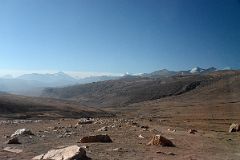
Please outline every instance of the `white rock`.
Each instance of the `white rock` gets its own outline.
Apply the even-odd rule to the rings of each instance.
[[[233,125],[232,123],[229,129],[229,133],[234,132],[239,132],[240,130],[240,125],[238,124],[233,123]]]
[[[18,149],[10,147],[6,147],[2,150],[9,152],[16,153],[20,153],[24,151],[22,149]]]
[[[162,146],[174,147],[176,146],[172,143],[173,142],[169,140],[171,139],[168,139],[160,135],[154,135],[151,140],[147,145],[153,145],[157,146],[161,145]]]
[[[145,138],[140,134],[138,137],[142,139]]]
[[[86,151],[82,148],[76,145],[72,145],[74,146],[69,146],[65,148],[59,149],[54,149],[49,151],[45,154],[42,154],[33,158],[32,160],[69,160],[78,159],[82,159],[86,158]]]
[[[109,129],[107,128],[109,127],[105,126],[97,130],[100,132],[101,131],[107,131]]]
[[[169,127],[168,131],[171,132],[176,132],[176,130],[174,129],[170,129]]]
[[[116,148],[112,149],[112,151],[119,151],[123,149],[121,148]]]
[[[19,129],[15,131],[15,133],[10,136],[13,137],[21,135],[33,135],[33,134],[29,129],[23,128],[24,129]]]
[[[31,159],[33,160],[42,160],[44,156],[44,154],[42,154],[37,156],[33,158]]]
[[[77,125],[86,124],[90,124],[94,123],[94,119],[90,118],[81,118],[80,120],[79,118]]]

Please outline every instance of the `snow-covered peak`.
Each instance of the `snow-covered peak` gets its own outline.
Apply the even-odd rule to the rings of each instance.
[[[194,74],[195,73],[200,73],[204,71],[205,70],[199,67],[196,67],[192,69],[191,68],[190,73]]]
[[[199,73],[209,73],[217,71],[217,68],[213,67],[212,67],[205,69],[198,67],[196,67],[192,69],[191,68],[190,73],[194,74]]]

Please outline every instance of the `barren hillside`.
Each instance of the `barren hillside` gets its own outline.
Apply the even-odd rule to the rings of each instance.
[[[109,107],[125,106],[134,103],[146,101],[159,99],[167,97],[180,95],[185,94],[191,91],[202,92],[210,92],[203,88],[211,86],[217,89],[222,86],[213,86],[219,83],[223,83],[225,85],[232,85],[228,83],[231,81],[235,81],[235,77],[240,75],[239,71],[220,71],[215,73],[178,76],[174,76],[161,78],[131,77],[124,78],[117,80],[106,81],[81,85],[77,85],[68,87],[60,88],[51,88],[45,89],[42,95],[45,97],[49,97],[53,98],[73,100],[81,103],[82,104],[86,104],[98,107],[100,106]],[[232,86],[231,88],[237,88]]]
[[[4,94],[0,94],[0,117],[2,118],[33,119],[43,119],[47,118],[49,119],[56,118],[60,118],[64,117],[69,118],[92,117],[105,116],[111,115],[99,109],[92,108],[87,106],[81,105],[78,103],[68,101],[60,100],[45,98],[36,98],[20,96],[12,95],[2,93]]]

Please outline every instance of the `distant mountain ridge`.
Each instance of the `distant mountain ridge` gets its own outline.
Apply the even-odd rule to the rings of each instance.
[[[204,74],[213,72],[217,71],[217,68],[213,67],[212,67],[205,69],[204,69],[200,67],[196,67],[190,70],[184,71],[172,71],[165,69],[160,70],[149,73],[145,73],[140,76],[147,77],[153,77],[151,78],[157,77],[155,78],[160,77],[168,77],[178,75],[183,75],[200,74]]]
[[[34,73],[28,74],[24,74],[18,77],[14,78],[13,78],[9,76],[4,76],[0,78],[0,91],[14,94],[30,96],[40,96],[41,93],[44,88],[49,87],[60,87],[73,85],[78,84],[82,84],[95,82],[109,80],[116,79],[120,77],[114,76],[93,76],[80,79],[75,78],[63,72],[56,72],[58,73],[49,74],[51,73],[44,74]]]
[[[145,73],[141,75],[144,76],[149,77],[162,76],[168,76],[166,77],[175,75],[179,72],[174,71],[170,71],[166,69],[162,69],[162,70],[155,71],[151,73]]]
[[[35,73],[29,74],[25,74],[18,77],[14,78],[8,75],[1,78],[0,79],[0,91],[15,94],[31,96],[39,96],[44,88],[53,87],[61,87],[74,85],[81,84],[85,84],[95,82],[112,80],[123,79],[132,79],[140,77],[153,78],[165,78],[180,75],[185,76],[183,75],[201,74],[205,74],[217,71],[217,69],[213,67],[205,69],[198,67],[193,68],[193,69],[185,71],[172,71],[165,69],[160,70],[149,73],[140,74],[136,75],[126,74],[122,76],[92,76],[80,79],[75,78],[63,72],[59,72],[51,74],[50,73],[44,74]]]
[[[42,82],[46,84],[55,85],[54,84],[57,85],[66,85],[74,83],[77,83],[77,79],[74,78],[63,72],[57,72],[59,73],[49,74],[50,73],[46,74],[33,73],[31,74],[25,74],[18,77],[16,78],[18,79],[30,81],[35,81]],[[53,84],[51,83],[55,83]]]
[[[229,81],[232,81],[238,85],[240,71],[216,71],[212,68],[204,69],[199,70],[192,75],[189,70],[188,73],[190,74],[182,75],[182,72],[176,73],[172,76],[167,77],[166,75],[170,75],[172,74],[165,70],[164,71],[156,72],[150,76],[135,76],[127,75],[117,80],[102,81],[102,82],[84,84],[58,88],[46,88],[43,92],[42,96],[44,97],[53,98],[76,101],[83,104],[98,107],[111,107],[124,106],[129,104],[158,99],[174,96],[178,96],[193,91],[198,91],[202,88],[205,88],[205,91],[208,91],[208,88],[222,80],[224,83],[226,89]],[[165,76],[157,77],[159,73]]]

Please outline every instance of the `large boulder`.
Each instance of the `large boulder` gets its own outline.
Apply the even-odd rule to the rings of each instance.
[[[240,130],[240,125],[238,124],[233,123],[233,125],[232,123],[230,127],[229,128],[229,133],[234,132],[239,132]]]
[[[10,139],[5,143],[8,144],[21,144],[19,141],[18,137],[14,137]]]
[[[80,140],[81,143],[94,143],[98,142],[103,143],[111,143],[112,142],[111,138],[107,135],[96,135],[94,136],[90,136],[84,137],[81,139]]]
[[[23,135],[34,135],[29,129],[23,128],[24,129],[19,129],[15,131],[15,133],[10,136],[13,137]]]
[[[150,141],[147,145],[154,145],[159,146],[160,145],[164,147],[174,147],[175,146],[171,141],[164,137],[160,135],[154,135]]]
[[[51,150],[44,154],[42,154],[33,158],[32,160],[86,160],[91,159],[86,156],[86,151],[82,148],[76,145],[72,145],[74,146],[69,146],[65,148],[59,149],[55,149]]]

